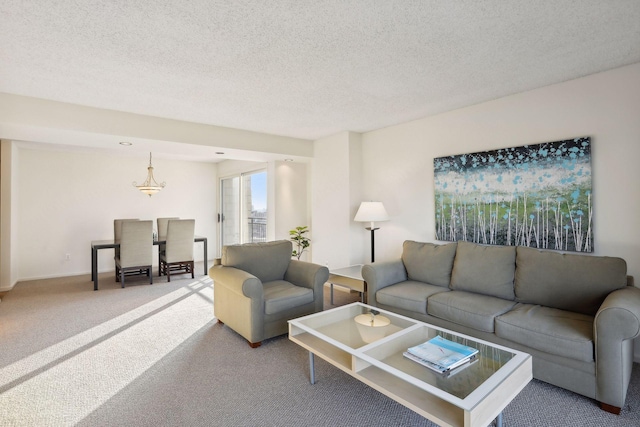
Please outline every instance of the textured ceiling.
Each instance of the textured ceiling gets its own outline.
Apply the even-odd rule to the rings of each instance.
[[[0,4],[0,91],[76,104],[315,140],[347,129],[361,133],[633,63],[640,62],[640,0],[477,1],[393,0],[264,1],[36,0],[3,0]]]

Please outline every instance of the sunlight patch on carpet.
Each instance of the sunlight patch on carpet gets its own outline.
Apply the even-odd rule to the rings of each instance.
[[[117,393],[172,351],[197,331],[213,319],[211,279],[204,278],[195,281],[173,292],[20,360],[0,370],[0,418],[9,425],[74,425]]]

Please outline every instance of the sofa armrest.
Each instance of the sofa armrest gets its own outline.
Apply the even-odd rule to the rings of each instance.
[[[323,287],[329,276],[329,272],[327,267],[308,262],[296,260],[291,261],[283,279],[298,286],[309,288],[313,290],[316,307],[316,311],[322,311],[324,299],[323,292]]]
[[[264,297],[262,282],[255,276],[242,270],[236,268],[219,265],[215,265],[210,268],[209,273],[210,278],[214,281],[214,286],[221,286],[238,295],[244,296],[248,298],[262,300]]]
[[[624,404],[633,364],[633,339],[640,335],[640,288],[628,286],[609,294],[595,315],[594,329],[596,372],[597,385],[596,390],[596,399],[602,403],[620,408]]]
[[[394,261],[390,261],[367,264],[362,267],[362,276],[367,285],[368,304],[375,306],[377,305],[375,296],[376,292],[385,287],[407,280],[407,273],[403,261],[399,259]]]

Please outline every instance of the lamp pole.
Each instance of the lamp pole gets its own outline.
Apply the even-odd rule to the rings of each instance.
[[[375,241],[374,234],[375,230],[377,230],[380,228],[370,227],[366,227],[367,230],[370,230],[371,238],[371,263],[374,263],[375,261]]]

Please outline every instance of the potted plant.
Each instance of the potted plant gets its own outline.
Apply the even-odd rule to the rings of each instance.
[[[303,253],[310,245],[310,239],[304,235],[309,232],[308,226],[299,226],[294,229],[289,231],[291,237],[290,239],[296,246],[292,252],[292,257],[296,257],[299,261]]]

